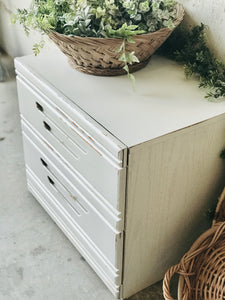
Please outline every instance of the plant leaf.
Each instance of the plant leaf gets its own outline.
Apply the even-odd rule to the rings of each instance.
[[[119,61],[126,62],[127,60],[126,54],[124,53],[120,56]]]
[[[134,92],[135,90],[135,78],[133,74],[128,74],[128,77],[131,82],[133,90]]]
[[[129,69],[128,65],[126,65],[122,68],[128,73],[129,73]]]

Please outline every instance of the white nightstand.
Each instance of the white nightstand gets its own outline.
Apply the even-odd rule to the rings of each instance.
[[[154,57],[146,68],[136,73],[136,92],[132,91],[130,83],[126,77],[96,77],[80,73],[70,67],[63,55],[57,52],[54,54],[23,57],[15,60],[17,76],[28,186],[32,193],[73,243],[116,297],[125,298],[161,279],[166,269],[177,261],[199,233],[205,229],[205,213],[224,183],[224,165],[218,155],[225,146],[225,102],[213,103],[204,99],[205,91],[199,90],[197,81],[185,79],[181,66],[160,57]]]

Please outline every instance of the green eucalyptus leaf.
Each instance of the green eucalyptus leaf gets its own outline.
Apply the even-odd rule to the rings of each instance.
[[[140,62],[138,58],[136,56],[133,50],[130,54],[129,52],[129,59],[131,62],[132,63],[139,63]]]
[[[134,75],[129,73],[128,76],[128,77],[131,82],[133,90],[135,90],[135,79]]]
[[[132,31],[138,28],[138,25],[130,25],[125,28]]]
[[[131,38],[133,37],[128,36],[126,40],[127,40],[127,42],[131,43],[135,43],[135,41]]]
[[[128,73],[129,73],[129,69],[128,65],[126,65],[122,68]]]
[[[127,60],[127,55],[124,53],[120,56],[119,61],[126,62]]]
[[[10,22],[13,24],[15,24],[17,22],[18,18],[15,14],[12,14],[10,18]]]
[[[122,44],[120,46],[116,51],[116,53],[118,53],[122,51],[124,46],[125,46],[125,41],[123,40]]]

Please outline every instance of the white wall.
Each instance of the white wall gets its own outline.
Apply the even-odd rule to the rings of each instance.
[[[225,36],[224,32],[225,24],[225,0],[177,0],[185,7],[185,15],[186,13],[185,19],[189,22],[197,24],[203,23],[209,27],[207,32],[208,40],[211,49],[215,52],[216,56],[225,61]]]
[[[36,32],[32,32],[29,37],[25,34],[22,26],[18,24],[11,24],[10,17],[13,12],[15,13],[17,8],[28,8],[32,0],[0,0],[0,46],[8,53],[13,57],[31,54],[33,45],[35,42],[39,42],[41,39],[41,35]],[[47,48],[55,47],[52,42],[48,44]]]
[[[225,36],[224,32],[225,24],[225,0],[179,0],[179,2],[183,4],[186,12],[186,20],[190,22],[199,24],[202,22],[209,26],[208,37],[210,46],[217,56],[225,60]],[[32,45],[41,39],[37,33],[32,33],[28,39],[23,31],[22,26],[16,25],[11,25],[9,19],[10,13],[16,10],[16,8],[27,8],[32,0],[0,0],[0,44],[11,56],[18,56],[32,53]],[[50,48],[54,47],[52,43],[46,48]]]

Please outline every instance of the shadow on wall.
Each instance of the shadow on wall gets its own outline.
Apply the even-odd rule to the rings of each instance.
[[[223,0],[214,1],[210,0],[176,0],[184,6],[185,12],[185,21],[190,24],[198,24],[203,23],[208,26],[208,30],[207,35],[209,45],[211,49],[220,60],[225,60],[225,36],[223,30],[222,30],[225,26],[225,17],[224,19],[225,11],[225,1]]]
[[[5,52],[0,48],[0,82],[6,81],[10,79],[11,78],[15,77],[15,72],[14,65],[12,60],[9,60],[9,58]],[[8,62],[10,61],[11,63]]]
[[[36,33],[35,34],[31,33],[29,37],[25,34],[22,26],[18,24],[11,24],[10,18],[11,14],[16,12],[17,8],[26,8],[30,6],[31,0],[16,0],[18,1],[10,0],[0,0],[0,44],[5,51],[12,57],[20,56],[30,54],[32,54],[32,48],[34,43],[40,40],[40,34]]]
[[[19,50],[20,46],[20,42],[17,36],[16,31],[12,30],[11,26],[12,26],[10,19],[11,14],[15,11],[12,6],[12,2],[9,0],[0,0],[0,44],[3,49],[8,52],[6,47],[4,46],[9,42],[10,38],[17,46]],[[9,33],[10,31],[10,35]]]

